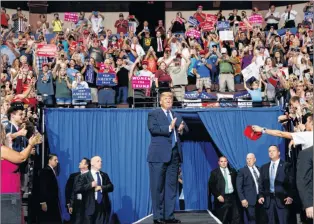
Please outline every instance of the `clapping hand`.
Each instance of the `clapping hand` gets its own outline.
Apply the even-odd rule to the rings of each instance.
[[[102,189],[101,186],[96,186],[95,188],[95,192],[100,191]]]
[[[178,131],[181,135],[182,134],[185,127],[185,123],[182,121],[180,124],[179,129],[178,127]]]
[[[175,118],[171,121],[170,128],[172,131],[175,127],[176,122],[177,118]]]

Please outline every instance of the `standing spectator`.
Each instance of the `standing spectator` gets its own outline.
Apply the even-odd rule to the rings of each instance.
[[[153,48],[154,47],[150,47],[144,59],[145,60],[148,62],[148,70],[152,72],[153,73],[155,73],[157,70],[157,63],[158,57],[157,59],[156,53]]]
[[[97,103],[98,101],[98,91],[96,83],[98,70],[97,68],[95,59],[92,56],[90,59],[86,59],[84,65],[84,66],[81,71],[86,81],[91,89],[92,103]]]
[[[56,99],[56,104],[59,105],[67,105],[67,106],[71,105],[71,100],[72,96],[71,89],[71,83],[66,73],[66,69],[62,68],[58,68],[60,67],[60,64],[57,64],[54,69],[53,74],[54,79],[55,81],[56,91],[55,95]]]
[[[226,92],[226,84],[228,88],[229,93],[230,92],[234,92],[235,88],[234,87],[234,73],[233,66],[234,62],[230,59],[227,53],[227,49],[226,48],[222,48],[221,51],[222,56],[217,60],[216,65],[219,65],[219,91],[222,92]]]
[[[238,51],[235,49],[233,49],[231,55],[230,59],[233,60],[234,64],[233,63],[234,75],[235,84],[240,84],[242,80],[241,67],[241,57],[242,56],[238,55]]]
[[[40,14],[39,16],[39,20],[37,22],[37,28],[36,32],[37,34],[41,34],[44,35],[49,33],[48,29],[49,27],[49,22],[47,20],[47,16],[43,14]]]
[[[211,71],[211,81],[214,85],[214,90],[215,88],[215,84],[218,84],[218,70],[216,64],[217,61],[219,56],[220,56],[220,53],[218,52],[217,45],[213,45],[212,47],[212,51],[208,51],[210,52],[209,58],[211,61],[212,68]]]
[[[296,175],[297,179],[296,181],[298,190],[303,207],[305,210],[307,218],[309,219],[307,223],[313,223],[313,147],[312,147],[305,149],[299,153],[298,157],[297,166],[297,173]]]
[[[206,90],[209,94],[211,92],[210,87],[211,89],[211,78],[210,80],[211,74],[212,65],[210,59],[206,58],[207,54],[203,50],[199,52],[200,56],[200,60],[196,62],[194,69],[194,73],[197,78],[196,79],[196,88],[197,88],[199,93],[203,92],[203,88],[204,86]]]
[[[154,44],[154,38],[150,36],[150,31],[148,29],[144,29],[138,34],[138,38],[143,41],[142,42],[141,44],[142,46],[144,51],[147,53],[151,46],[152,48]],[[145,33],[144,38],[142,38],[142,34],[143,32]]]
[[[226,157],[222,156],[218,160],[219,167],[213,170],[210,175],[209,181],[209,185],[210,191],[214,197],[214,205],[217,217],[222,223],[229,224],[241,224],[241,218],[238,206],[238,199],[236,193],[236,179],[237,175],[236,170],[228,168],[228,161]]]
[[[89,87],[87,83],[88,82],[85,82],[83,77],[81,73],[79,72],[78,71],[75,75],[75,81],[74,79],[71,85],[72,92],[75,89],[88,89]],[[72,100],[72,104],[76,106],[73,107],[78,108],[85,108],[85,106],[87,103],[87,101],[83,100]]]
[[[279,224],[284,224],[289,223],[288,216],[289,218],[289,205],[292,204],[295,197],[295,185],[293,176],[290,164],[280,159],[280,152],[277,146],[274,145],[269,147],[268,151],[271,162],[263,165],[260,170],[259,187],[259,198],[258,202],[263,205],[266,210],[268,218],[268,223],[276,223],[276,218],[279,222]]]
[[[97,67],[99,67],[100,63],[104,62],[105,51],[104,50],[100,48],[100,44],[99,40],[95,39],[93,41],[92,39],[92,44],[90,46],[88,52],[89,50],[89,53],[90,57],[95,59]],[[107,39],[107,36],[106,37]]]
[[[285,14],[284,12],[281,16],[281,18],[283,18],[285,22],[284,28],[292,28],[296,27],[295,22],[296,17],[297,13],[295,10],[292,10],[292,5],[290,4],[286,7]]]
[[[280,20],[280,16],[279,12],[274,11],[276,10],[275,5],[271,5],[268,12],[267,13],[265,17],[265,20],[267,24],[265,28],[266,32],[267,31],[271,29],[272,26],[274,30],[278,30],[278,24]]]
[[[103,15],[98,12],[100,11],[93,11],[91,15],[90,14],[89,19],[90,23],[91,21],[92,27],[93,32],[97,35],[102,31],[103,31],[103,23],[104,19],[105,19]]]
[[[40,218],[40,223],[45,224],[45,223],[50,224],[57,224],[62,223],[61,218],[59,202],[59,190],[56,176],[57,175],[55,170],[58,164],[58,158],[56,154],[48,154],[48,164],[45,168],[41,170],[39,177],[40,182],[39,185],[39,199],[41,207]]]
[[[74,24],[76,24],[76,28],[81,27],[79,26],[83,26],[88,23],[88,19],[85,18],[85,12],[81,11],[79,15],[79,20]]]
[[[258,199],[259,189],[258,183],[260,175],[259,168],[255,165],[256,161],[255,155],[253,153],[249,153],[246,158],[247,165],[240,169],[238,173],[236,183],[238,195],[248,220],[248,224],[263,224],[268,222],[265,216],[263,207],[258,203]]]
[[[91,158],[91,170],[85,173],[80,176],[76,185],[75,184],[74,193],[76,194],[81,192],[83,200],[85,210],[84,215],[85,218],[84,223],[88,224],[101,223],[107,223],[110,215],[109,211],[110,205],[109,197],[108,193],[113,192],[114,187],[109,178],[108,174],[101,171],[102,165],[102,159],[98,156],[94,156],[96,157]]]
[[[172,86],[172,80],[170,74],[169,76],[167,69],[166,71],[167,66],[164,61],[159,65],[159,69],[156,71],[155,76],[155,80],[156,88],[159,89],[159,94],[163,93],[164,92],[168,92],[172,91],[170,89]]]
[[[129,26],[128,30],[129,34],[131,31],[132,33],[136,33],[137,27],[139,26],[139,22],[134,15],[129,15],[128,18],[128,28]]]
[[[238,26],[238,22],[242,21],[241,20],[241,18],[238,14],[237,16],[238,10],[239,9],[234,9],[232,15],[229,16],[228,20],[230,23],[230,27],[233,27],[234,25]]]
[[[124,19],[124,17],[123,13],[120,13],[119,16],[119,20],[116,21],[114,26],[115,26],[116,29],[117,27],[117,33],[119,33],[123,32],[125,35],[128,31],[128,21]]]
[[[53,32],[58,33],[62,31],[63,31],[63,22],[59,19],[59,15],[60,14],[56,13],[54,15],[54,20],[52,20]]]
[[[252,90],[248,88],[247,89],[246,82],[245,80],[244,82],[244,87],[248,92],[250,95],[253,102],[261,102],[262,100],[262,93],[261,89],[262,85],[262,80],[261,77],[259,83],[258,81],[254,81],[251,86],[252,88]]]
[[[116,62],[117,66],[117,73],[118,85],[117,104],[121,103],[126,104],[127,104],[128,93],[129,79],[129,70],[124,66],[123,65],[123,60],[122,58],[118,58]]]
[[[17,13],[12,15],[13,27],[13,32],[24,32],[26,27],[25,26],[25,22],[27,22],[27,20],[26,16],[22,13],[22,11],[20,7],[17,8]]]
[[[182,13],[181,12],[177,12],[176,17],[176,18],[171,21],[171,27],[168,29],[173,33],[185,33],[186,30],[185,25],[187,22],[187,20],[186,19],[182,17]],[[169,37],[171,36],[167,37],[167,38],[171,38]]]
[[[219,10],[217,14],[216,13],[217,17],[217,21],[226,21],[226,19],[222,14],[222,10]]]
[[[43,63],[42,66],[43,66],[42,73],[38,73],[38,69],[36,68],[35,70],[37,74],[38,77],[37,82],[37,93],[42,96],[43,103],[50,106],[53,105],[54,88],[53,85],[53,77],[52,73],[49,69],[49,65],[47,63]]]
[[[154,110],[149,113],[147,122],[149,131],[151,135],[151,142],[147,157],[147,161],[149,165],[150,181],[150,186],[152,201],[153,215],[154,223],[162,224],[167,223],[181,223],[181,221],[175,218],[174,214],[177,191],[177,187],[179,164],[182,159],[182,155],[181,142],[179,136],[183,134],[183,131],[189,131],[180,115],[172,111],[173,99],[173,94],[169,92],[165,92],[161,94],[160,100],[161,108]]]
[[[164,40],[162,33],[158,30],[156,33],[156,40],[154,45],[154,49],[156,53],[157,58],[159,58],[163,56],[164,54]]]
[[[158,24],[156,28],[155,27],[156,37],[158,32],[160,33],[161,37],[164,37],[166,32],[166,30],[163,23],[163,20],[158,20]]]
[[[198,6],[196,13],[194,13],[193,17],[197,19],[200,23],[204,22],[206,19],[206,14],[202,12],[203,8],[203,6],[199,5],[201,6]]]
[[[1,26],[3,29],[7,29],[9,28],[8,21],[10,20],[10,16],[6,13],[6,9],[3,7],[1,7]]]

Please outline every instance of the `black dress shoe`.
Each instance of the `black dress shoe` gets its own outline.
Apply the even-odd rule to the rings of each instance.
[[[166,222],[165,221],[161,219],[156,219],[158,220],[154,220],[154,224],[166,224]]]
[[[181,221],[177,219],[173,219],[169,220],[166,220],[166,223],[181,223]]]

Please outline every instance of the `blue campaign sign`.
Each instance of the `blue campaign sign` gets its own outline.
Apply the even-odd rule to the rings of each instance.
[[[85,88],[79,89],[77,88],[72,90],[72,99],[75,100],[92,100],[91,95],[91,89],[89,88]]]
[[[304,15],[304,20],[309,20],[313,19],[313,12],[305,12]]]
[[[188,20],[188,22],[194,26],[198,26],[199,25],[199,21],[195,18],[191,16],[190,16]]]
[[[114,82],[115,76],[115,74],[109,73],[99,73],[97,74],[96,85],[99,86],[114,86],[118,85]]]
[[[222,30],[229,29],[230,28],[230,24],[229,21],[217,21],[217,28],[218,30]]]

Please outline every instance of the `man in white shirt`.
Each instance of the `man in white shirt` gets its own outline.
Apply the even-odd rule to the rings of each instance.
[[[256,160],[254,153],[249,153],[246,158],[247,165],[240,169],[238,173],[236,183],[238,195],[247,217],[249,224],[253,224],[258,223],[263,224],[268,222],[264,219],[266,214],[265,211],[261,205],[257,201],[257,197],[259,192],[258,183],[260,175],[259,168],[255,166]]]
[[[223,223],[238,224],[243,223],[240,214],[238,206],[238,201],[235,190],[236,184],[236,177],[237,175],[236,170],[228,168],[228,161],[226,157],[222,156],[218,160],[219,167],[212,171],[210,175],[209,184],[208,183],[210,193],[214,195],[214,206],[218,219]]]
[[[265,21],[267,22],[267,27],[266,25],[265,30],[267,30],[267,31],[271,29],[272,26],[274,30],[278,30],[278,24],[280,20],[280,16],[279,12],[275,12],[275,6],[273,5],[271,5],[268,12],[267,13],[265,17]]]
[[[292,171],[290,164],[280,159],[280,152],[278,146],[273,145],[268,148],[269,155],[271,162],[263,165],[260,170],[259,185],[259,198],[258,202],[263,205],[266,210],[267,215],[268,219],[268,223],[275,223],[284,224],[288,223],[289,213],[289,207],[293,202],[293,198],[295,198],[296,191],[294,179]],[[277,218],[279,222],[275,222]]]
[[[285,25],[284,28],[294,28],[295,26],[295,21],[297,13],[295,10],[292,10],[292,6],[293,5],[289,4],[286,9],[285,11],[286,12],[281,15],[281,16],[284,20],[285,21]]]
[[[305,131],[301,132],[293,132],[295,133],[286,132],[278,130],[273,130],[260,127],[256,125],[252,126],[253,130],[256,132],[260,132],[277,137],[280,137],[293,140],[293,144],[296,145],[301,145],[303,150],[304,149],[314,146],[313,145],[313,115],[311,114],[307,114],[306,122],[304,126],[305,127]]]
[[[91,15],[89,17],[89,21],[91,22],[93,31],[94,31],[94,33],[98,35],[98,33],[99,33],[103,30],[103,26],[104,16],[102,15],[97,11],[93,11]]]

